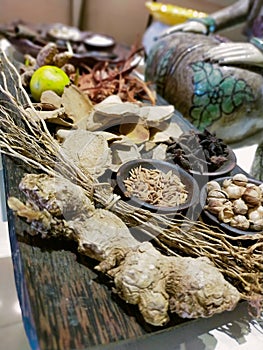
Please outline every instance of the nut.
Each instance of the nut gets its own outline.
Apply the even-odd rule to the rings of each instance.
[[[210,190],[207,196],[205,209],[217,216],[218,219],[222,222],[227,223],[231,226],[243,230],[250,229],[256,231],[263,230],[262,224],[263,218],[263,184],[257,185],[249,180],[244,174],[235,174],[232,178],[226,179],[221,183],[220,190],[216,184],[215,185],[216,180],[208,182]]]
[[[263,220],[262,218],[258,220],[257,220],[253,222],[252,221],[251,227],[253,230],[258,231],[262,231],[263,229]]]
[[[224,191],[220,189],[221,190],[214,189],[212,190],[209,192],[208,191],[208,196],[206,197],[211,198],[224,198],[224,199],[228,198],[228,194]]]
[[[209,192],[213,190],[221,190],[221,186],[220,185],[217,181],[213,180],[211,182],[210,180],[207,184],[207,191]]]

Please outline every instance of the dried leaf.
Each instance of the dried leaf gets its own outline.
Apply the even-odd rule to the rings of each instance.
[[[78,124],[79,127],[83,127],[84,123],[84,119],[85,121],[89,115],[93,110],[93,106],[91,102],[88,97],[81,92],[75,85],[70,85],[65,87],[64,91],[61,98],[62,100],[62,104],[64,107],[65,111],[68,116],[74,120],[74,124]]]
[[[121,134],[126,136],[130,139],[136,144],[140,144],[149,140],[150,134],[149,129],[146,125],[139,123],[124,123],[126,124],[121,124],[119,130]]]

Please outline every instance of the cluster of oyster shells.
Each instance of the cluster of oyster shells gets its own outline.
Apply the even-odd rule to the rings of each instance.
[[[220,222],[226,223],[235,228],[243,230],[262,231],[263,229],[263,184],[256,184],[250,180],[247,176],[241,173],[239,173],[230,178],[225,179],[221,184],[215,180],[213,180],[207,183],[207,196],[205,209],[216,216]]]

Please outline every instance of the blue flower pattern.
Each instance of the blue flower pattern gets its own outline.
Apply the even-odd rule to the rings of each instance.
[[[190,110],[190,115],[192,119],[192,123],[200,130],[202,131],[209,126],[216,120],[220,118],[224,115],[231,115],[234,111],[245,103],[252,102],[255,100],[251,87],[242,79],[237,79],[233,76],[224,76],[219,68],[215,68],[212,64],[203,61],[199,61],[192,64],[191,67],[194,73],[193,78],[194,94],[192,99],[193,105]]]

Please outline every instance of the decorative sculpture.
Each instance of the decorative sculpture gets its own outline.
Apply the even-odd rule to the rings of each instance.
[[[263,0],[239,0],[232,5],[203,18],[193,18],[183,23],[169,28],[160,34],[148,55],[146,62],[146,79],[155,82],[158,93],[162,96],[178,110],[200,130],[208,129],[229,144],[238,143],[260,143],[263,130],[263,39]],[[246,20],[245,32],[248,38],[249,42],[233,42],[216,34],[216,31]],[[263,162],[256,159],[252,168],[253,176],[262,179],[263,175],[260,170]],[[262,153],[263,146],[261,144],[256,152],[258,157]]]

